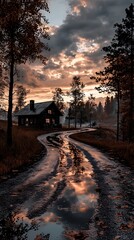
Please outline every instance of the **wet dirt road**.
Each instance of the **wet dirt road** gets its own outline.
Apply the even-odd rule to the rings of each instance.
[[[133,173],[129,168],[125,167],[116,161],[112,160],[95,148],[91,147],[68,138],[70,132],[41,135],[39,139],[47,148],[47,155],[37,164],[32,167],[28,170],[0,184],[0,215],[7,213],[10,211],[15,211],[17,216],[22,217],[26,223],[30,223],[34,219],[39,225],[38,232],[30,231],[28,235],[28,240],[33,240],[36,235],[41,233],[50,234],[50,240],[84,239],[95,240],[134,240],[134,229],[133,218],[134,214],[133,201],[133,188],[134,190]]]

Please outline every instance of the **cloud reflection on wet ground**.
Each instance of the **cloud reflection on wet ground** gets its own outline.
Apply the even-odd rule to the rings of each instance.
[[[73,132],[65,132],[40,136],[39,139],[47,148],[47,155],[36,165],[26,171],[19,174],[19,175],[0,184],[0,212],[5,214],[12,210],[17,212],[16,216],[23,218],[26,223],[30,224],[33,219],[39,225],[38,232],[30,231],[28,236],[28,240],[33,240],[37,233],[50,234],[50,240],[73,240],[78,239],[82,240],[86,239],[99,240],[111,240],[115,239],[126,240],[134,240],[133,225],[133,193],[134,185],[132,171],[128,168],[119,163],[116,159],[112,160],[105,154],[90,146],[68,139],[68,135]]]
[[[90,218],[94,215],[97,204],[98,194],[96,191],[97,186],[95,182],[92,178],[93,171],[91,165],[88,160],[81,151],[72,144],[66,139],[61,140],[55,135],[53,139],[52,135],[51,138],[47,138],[48,142],[55,147],[59,148],[60,155],[59,160],[59,165],[55,176],[54,176],[49,180],[43,183],[42,182],[41,197],[38,197],[39,191],[35,202],[35,197],[32,201],[31,206],[27,206],[27,209],[20,213],[23,218],[28,222],[34,218],[36,222],[40,223],[39,231],[42,231],[46,233],[50,233],[50,239],[56,239],[60,240],[65,239],[70,239],[71,235],[75,233],[79,233],[84,235],[86,230],[86,235],[89,228],[89,222]],[[29,240],[32,240],[33,232],[31,232],[29,236]],[[46,204],[46,207],[43,206]],[[42,192],[46,192],[44,194]]]

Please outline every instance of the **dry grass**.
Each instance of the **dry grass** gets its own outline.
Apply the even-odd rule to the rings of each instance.
[[[109,129],[98,128],[96,131],[73,134],[71,137],[77,140],[85,143],[96,147],[111,154],[116,157],[120,161],[131,167],[133,170],[134,168],[134,143],[128,144],[130,143],[122,142],[116,142],[115,135],[114,131]]]
[[[52,132],[52,128],[45,131],[44,130],[40,130],[29,128],[14,126],[13,127],[13,144],[11,148],[9,149],[6,144],[6,131],[7,125],[6,121],[4,121],[0,120],[0,176],[6,175],[15,172],[14,170],[20,170],[24,169],[36,161],[37,161],[38,157],[41,153],[43,149],[43,147],[39,142],[37,139],[37,136],[47,133]],[[61,129],[57,129],[53,129],[53,131],[60,131]],[[63,129],[61,130],[66,130],[68,129]]]
[[[6,144],[6,122],[2,121],[0,121],[0,175],[4,175],[12,172],[13,170],[28,166],[30,164],[34,162],[37,155],[39,155],[42,150],[42,145],[38,142],[37,137],[37,136],[46,132],[39,130],[35,130],[17,127],[18,126],[13,126],[13,144],[11,148],[9,149]]]

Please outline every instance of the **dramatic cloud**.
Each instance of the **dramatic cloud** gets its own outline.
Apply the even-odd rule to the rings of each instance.
[[[47,65],[43,66],[38,62],[28,66],[27,64],[21,71],[24,78],[20,79],[32,89],[37,88],[48,90],[48,94],[45,92],[44,96],[50,98],[52,97],[52,90],[57,87],[61,87],[64,91],[69,87],[71,82],[74,75],[78,75],[81,76],[81,80],[88,86],[96,84],[90,80],[90,76],[103,67],[103,54],[102,48],[110,43],[113,37],[114,33],[114,24],[121,22],[123,17],[125,17],[125,9],[128,8],[132,0],[73,0],[67,0],[70,7],[70,10],[66,17],[61,25],[57,26],[51,26],[49,31],[51,38],[49,44],[51,51],[47,53],[48,59]],[[58,17],[58,11],[62,11],[62,9],[54,9]],[[51,0],[51,5],[54,0]],[[51,14],[51,8],[50,10],[50,16]],[[39,98],[39,91],[38,93],[37,92]],[[42,93],[41,96],[42,99]]]
[[[80,47],[80,43],[83,44],[78,40],[83,39],[83,42],[87,41],[89,45],[93,43],[98,45],[98,51],[100,51],[104,45],[105,45],[112,39],[114,31],[113,27],[116,22],[120,22],[123,16],[125,16],[125,8],[132,2],[130,1],[122,0],[118,1],[114,0],[90,0],[86,1],[74,0],[70,0],[70,5],[72,10],[70,14],[68,14],[63,24],[59,27],[55,33],[51,38],[50,45],[52,54],[57,54],[66,50],[69,55],[68,49],[70,49],[70,55],[74,51],[78,50]],[[77,47],[79,42],[79,48]]]

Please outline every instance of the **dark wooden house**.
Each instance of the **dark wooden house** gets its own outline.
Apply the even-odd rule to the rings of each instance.
[[[16,115],[18,118],[18,125],[21,126],[30,126],[39,128],[50,127],[58,127],[60,124],[60,116],[62,116],[62,114],[59,110],[54,101],[50,101],[37,103],[34,103],[34,100],[30,100],[30,104],[29,104],[22,109],[16,113]]]

